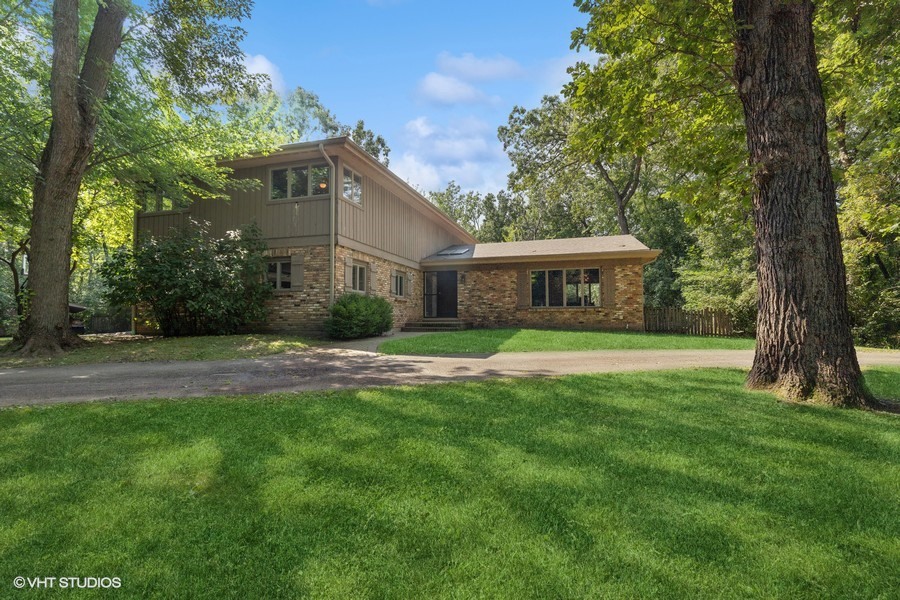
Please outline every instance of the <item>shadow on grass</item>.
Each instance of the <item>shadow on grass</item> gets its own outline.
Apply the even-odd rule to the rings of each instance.
[[[895,417],[779,404],[766,394],[745,391],[740,370],[627,374],[332,393],[287,397],[88,405],[0,412],[0,512],[0,578],[29,572],[119,575],[128,594],[201,597],[296,596],[356,597],[489,596],[520,597],[652,596],[697,597],[889,595],[897,583],[900,438]]]
[[[621,350],[664,350],[687,349],[701,350],[752,349],[754,344],[753,339],[710,337],[626,331],[503,328],[499,329],[477,329],[454,332],[431,333],[426,335],[384,342],[379,347],[379,351],[390,354],[443,355],[493,354],[500,352]]]
[[[874,367],[864,370],[864,378],[867,386],[873,394],[881,400],[900,404],[900,369],[896,369]]]

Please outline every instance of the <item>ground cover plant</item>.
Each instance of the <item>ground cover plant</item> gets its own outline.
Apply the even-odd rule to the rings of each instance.
[[[280,334],[243,334],[224,336],[200,336],[180,338],[170,338],[113,334],[82,335],[83,345],[62,355],[43,358],[22,357],[12,354],[0,354],[0,367],[52,366],[96,363],[180,360],[220,360],[258,357],[305,349],[316,342],[303,337]]]
[[[599,597],[732,598],[890,598],[900,586],[900,419],[894,415],[781,403],[769,394],[744,389],[745,372],[734,370],[683,370],[285,395],[89,404],[0,410],[0,583],[8,588],[15,576],[66,575],[119,577],[127,596],[215,598],[275,597],[374,598],[446,597],[571,598]],[[900,368],[867,371],[867,382],[877,395],[900,396]],[[79,590],[67,590],[66,597],[87,597]]]
[[[548,351],[625,350],[713,349],[719,350],[753,349],[755,341],[748,338],[724,338],[627,332],[549,330],[508,328],[510,329],[477,329],[458,332],[435,333],[417,337],[387,341],[379,346],[379,351],[388,354],[452,354]]]

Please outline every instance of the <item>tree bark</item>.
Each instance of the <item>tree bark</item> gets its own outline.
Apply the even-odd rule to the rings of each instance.
[[[13,282],[13,292],[16,308],[16,316],[20,318],[25,314],[25,304],[23,296],[23,282],[21,278],[17,264],[18,259],[21,255],[27,257],[27,251],[29,240],[27,239],[19,242],[18,247],[10,255],[9,260],[0,256],[0,261],[6,264],[10,270],[11,275]]]
[[[595,160],[594,165],[599,172],[606,183],[612,194],[616,203],[616,216],[620,234],[625,235],[630,234],[630,228],[627,217],[627,206],[636,191],[640,181],[640,176],[642,165],[642,156],[635,155],[632,160],[629,172],[629,177],[621,191],[611,177],[608,170],[603,164],[601,160]]]
[[[824,99],[817,67],[812,28],[813,5],[809,0],[733,0],[733,12],[737,27],[735,77],[744,112],[755,187],[753,196],[759,288],[756,354],[747,385],[777,390],[790,400],[808,400],[830,405],[859,407],[875,405],[864,387],[851,335],[846,293],[846,281],[838,227],[835,190],[828,155]]]
[[[115,55],[121,43],[125,11],[116,0],[101,4],[95,19],[82,66],[79,44],[79,0],[55,0],[53,8],[53,54],[50,83],[52,121],[48,140],[42,155],[34,187],[30,258],[31,272],[29,286],[31,295],[28,314],[14,342],[27,354],[55,353],[79,341],[69,328],[68,299],[73,220],[80,187],[93,147],[98,120],[98,104],[105,96]]]

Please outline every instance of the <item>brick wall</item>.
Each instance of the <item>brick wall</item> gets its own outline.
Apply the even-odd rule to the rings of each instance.
[[[611,305],[587,308],[518,308],[517,273],[522,267],[518,265],[499,265],[495,268],[476,268],[458,271],[458,314],[460,319],[472,322],[477,327],[508,327],[512,326],[584,329],[618,329],[643,330],[643,266],[639,264],[617,264],[603,267],[604,274],[614,270],[614,297]],[[303,286],[301,290],[277,291],[267,303],[268,321],[251,328],[255,330],[296,332],[319,335],[324,332],[324,321],[328,316],[329,261],[328,246],[312,246],[268,251],[268,256],[281,257],[303,254]],[[338,245],[335,260],[335,298],[349,291],[345,281],[345,267],[354,261],[366,264],[368,268],[368,293],[386,298],[393,305],[395,329],[423,317],[423,274],[420,270]],[[404,298],[391,295],[391,276],[394,271],[407,273],[407,289]],[[135,325],[138,333],[156,333],[155,328],[143,324],[140,317]]]
[[[268,250],[267,255],[273,257],[291,257],[297,255],[303,255],[303,286],[301,290],[275,291],[267,303],[268,321],[255,328],[270,331],[287,331],[316,334],[324,333],[323,323],[328,314],[329,264],[330,260],[327,246],[310,246],[286,249]]]
[[[643,266],[636,263],[605,267],[605,273],[614,268],[615,285],[613,303],[602,307],[578,308],[518,308],[517,273],[520,267],[513,265],[492,269],[459,271],[459,318],[470,321],[477,327],[507,327],[514,326],[583,329],[618,329],[643,330]]]
[[[423,314],[423,279],[422,272],[416,269],[362,252],[339,246],[336,251],[336,269],[338,276],[336,282],[336,298],[349,290],[345,283],[345,268],[348,260],[366,264],[369,277],[367,283],[368,293],[385,298],[392,304],[394,311],[394,328],[400,328],[408,321],[421,319]],[[391,292],[391,274],[396,271],[407,274],[407,289],[403,297],[394,296]]]
[[[329,258],[327,245],[273,251],[269,251],[269,255],[282,257],[302,253],[304,278],[302,290],[277,292],[268,303],[269,317],[264,329],[272,331],[296,331],[317,334],[324,333],[324,320],[328,317]],[[421,272],[406,266],[338,245],[335,258],[335,299],[349,291],[345,278],[345,269],[348,260],[366,264],[368,277],[367,286],[369,294],[380,296],[388,300],[394,308],[394,324],[397,329],[411,319],[419,318],[422,313],[422,279]],[[407,290],[403,297],[391,295],[391,276],[396,270],[407,274]]]
[[[324,334],[324,320],[328,317],[329,287],[329,259],[328,245],[270,250],[266,252],[267,256],[275,258],[303,255],[303,289],[275,291],[266,304],[268,311],[268,321],[246,327],[252,331],[282,331],[319,335]],[[345,284],[345,267],[347,259],[367,264],[369,293],[380,296],[388,300],[394,308],[394,328],[399,328],[409,320],[422,318],[422,290],[423,280],[421,271],[390,261],[338,245],[335,260],[335,299],[350,290]],[[147,323],[149,311],[140,306],[134,328],[139,333],[153,335],[159,332],[154,323]],[[407,274],[407,289],[404,296],[398,297],[391,294],[391,276],[394,271],[400,271]]]

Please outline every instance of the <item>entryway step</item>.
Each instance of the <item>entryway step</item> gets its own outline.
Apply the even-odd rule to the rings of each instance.
[[[471,328],[471,323],[456,319],[429,319],[427,320],[407,322],[400,330],[404,332],[429,332],[452,331],[459,331]]]

